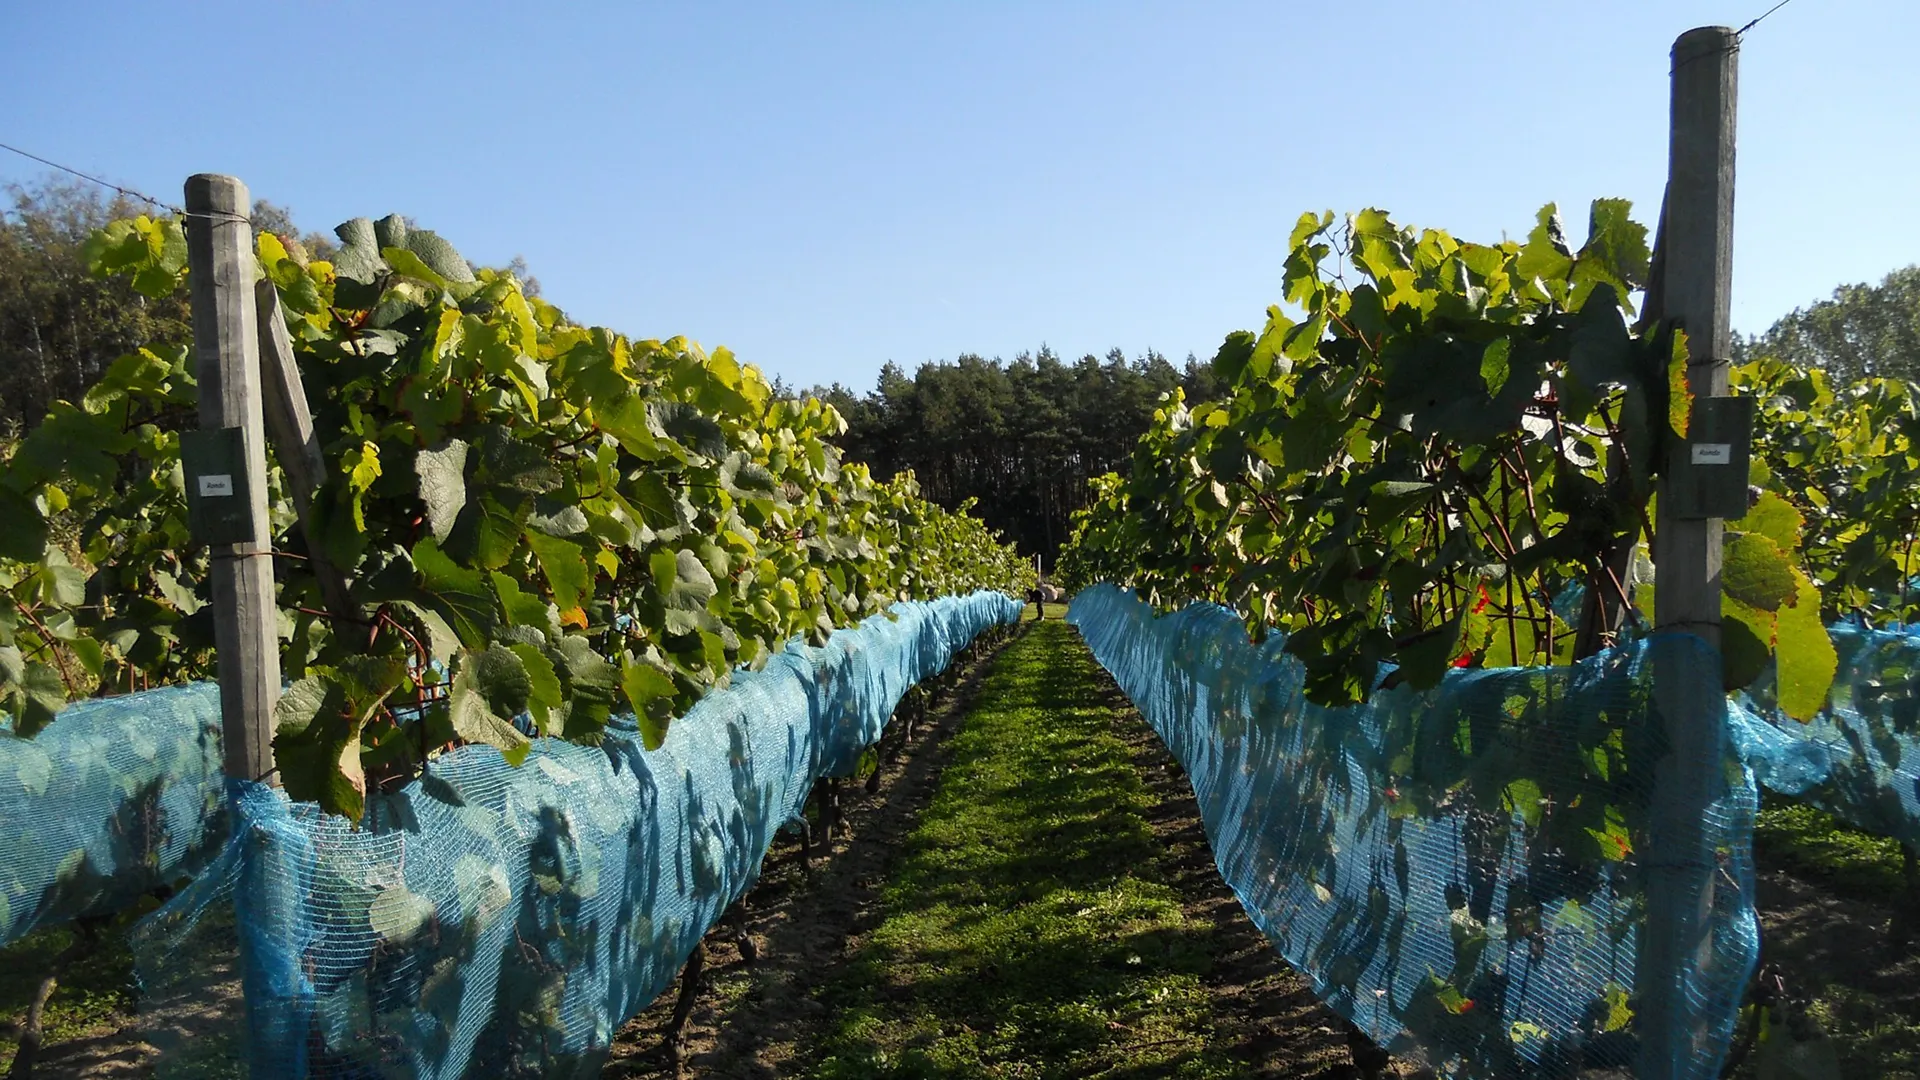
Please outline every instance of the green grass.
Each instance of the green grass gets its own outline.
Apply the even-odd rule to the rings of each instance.
[[[135,1009],[133,959],[125,944],[125,929],[130,920],[117,920],[102,932],[99,947],[68,966],[43,1016],[42,1051],[57,1043],[123,1024]],[[17,1045],[17,1033],[42,982],[75,935],[70,927],[57,927],[32,934],[0,949],[0,1033],[0,1075],[11,1066]]]
[[[1808,1011],[1838,1048],[1844,1076],[1870,1077],[1882,1080],[1914,1080],[1920,1076],[1920,1018],[1871,992],[1832,983],[1818,995]]]
[[[834,1018],[811,1057],[815,1077],[1223,1077],[1243,1074],[1222,1052],[1209,1048],[1211,999],[1200,978],[1212,962],[1206,928],[1186,918],[1145,815],[1153,804],[1123,742],[1109,728],[1115,710],[1101,700],[1094,663],[1070,627],[1049,618],[1001,652],[965,720],[940,784],[882,894],[883,920],[827,990]]]
[[[1756,822],[1755,845],[1762,857],[1796,874],[1829,885],[1837,894],[1881,904],[1893,904],[1908,893],[1900,842],[1853,829],[1824,811],[1777,796],[1766,796]]]
[[[1045,621],[1064,620],[1068,609],[1068,601],[1049,601],[1045,606]],[[1038,621],[1040,606],[1029,600],[1025,605],[1021,618],[1022,622]]]
[[[1830,814],[1781,796],[1767,795],[1756,823],[1755,846],[1761,862],[1787,871],[1833,896],[1871,904],[1894,915],[1902,914],[1920,902],[1907,881],[1900,842],[1853,829]],[[1912,1080],[1920,1077],[1920,1016],[1916,1016],[1902,977],[1873,976],[1868,987],[1837,981],[1829,963],[1817,956],[1825,938],[1816,937],[1805,944],[1815,956],[1793,954],[1777,957],[1811,998],[1810,1014],[1832,1043],[1843,1076]],[[1889,962],[1895,965],[1912,945],[1894,937],[1886,941]],[[1880,925],[1848,925],[1846,932],[1879,937],[1889,931]],[[1761,1075],[1751,1064],[1739,1073],[1743,1078]]]

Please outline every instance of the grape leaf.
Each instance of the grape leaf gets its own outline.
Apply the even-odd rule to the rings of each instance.
[[[1824,707],[1838,667],[1838,657],[1831,637],[1820,618],[1820,597],[1817,589],[1805,573],[1795,568],[1795,602],[1779,610],[1775,645],[1779,699],[1781,710],[1797,720],[1809,721]]]
[[[425,506],[429,531],[435,540],[442,543],[446,541],[467,501],[465,474],[468,446],[464,441],[450,440],[433,450],[422,450],[416,456],[415,465],[421,499]]]
[[[1793,598],[1795,591],[1794,568],[1781,548],[1773,539],[1758,533],[1736,533],[1729,530],[1724,547],[1722,583],[1726,595],[1754,608],[1771,612]]]

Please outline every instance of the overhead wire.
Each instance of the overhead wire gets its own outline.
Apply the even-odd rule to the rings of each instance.
[[[1791,2],[1793,0],[1780,0],[1759,16],[1750,21],[1735,32],[1736,38],[1743,36],[1746,32],[1752,29],[1762,21]]]
[[[0,150],[4,150],[115,192],[125,197],[137,200],[180,217],[219,221],[250,222],[248,215],[223,212],[210,213],[190,211],[141,192],[103,179],[72,167],[0,141]]]

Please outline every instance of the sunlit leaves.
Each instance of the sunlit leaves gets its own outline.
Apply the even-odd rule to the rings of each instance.
[[[1522,277],[1540,282],[1551,292],[1557,290],[1560,297],[1565,297],[1565,280],[1573,267],[1572,253],[1567,244],[1564,227],[1556,206],[1550,203],[1538,212],[1536,223],[1517,259],[1515,270]]]
[[[548,535],[538,531],[530,530],[523,535],[551,591],[556,605],[564,612],[579,609],[590,596],[592,587],[592,570],[581,547],[570,540]]]
[[[664,741],[669,721],[666,711],[658,706],[671,700],[676,691],[672,679],[658,669],[646,663],[628,660],[621,667],[621,687],[637,716],[644,743],[648,749],[658,748]]]
[[[1205,598],[1241,608],[1255,633],[1279,628],[1308,667],[1309,695],[1329,703],[1366,696],[1376,664],[1397,662],[1404,681],[1427,686],[1453,664],[1481,662],[1495,639],[1509,664],[1551,663],[1567,646],[1548,603],[1567,583],[1588,578],[1595,554],[1632,541],[1622,535],[1650,494],[1661,441],[1646,414],[1665,399],[1663,338],[1638,338],[1627,329],[1622,298],[1644,275],[1644,235],[1624,220],[1624,204],[1596,205],[1592,235],[1579,253],[1570,247],[1552,207],[1544,209],[1528,244],[1464,244],[1439,231],[1405,229],[1376,209],[1355,214],[1341,232],[1326,215],[1302,217],[1286,265],[1285,294],[1300,314],[1271,309],[1261,335],[1230,335],[1214,363],[1231,385],[1229,401],[1189,413],[1175,395],[1142,442],[1133,473],[1085,515],[1062,566],[1076,572],[1090,560],[1164,604]]]
[[[1667,419],[1669,430],[1675,438],[1684,439],[1687,435],[1690,422],[1693,396],[1688,375],[1689,353],[1685,331],[1675,328],[1672,332],[1673,343],[1666,366],[1667,382]]]
[[[552,659],[538,647],[526,642],[517,642],[507,647],[520,660],[526,680],[527,694],[525,707],[540,734],[557,736],[563,733],[567,695]]]
[[[1751,685],[1764,674],[1772,658],[1777,617],[1774,612],[1758,609],[1731,596],[1722,594],[1721,648],[1725,689],[1732,691],[1741,690]]]
[[[1767,537],[1785,551],[1798,551],[1801,546],[1801,532],[1805,522],[1804,516],[1782,497],[1772,492],[1762,492],[1739,525],[1741,531]]]
[[[1807,565],[1815,569],[1826,619],[1847,615],[1877,625],[1920,622],[1920,591],[1912,587],[1920,570],[1914,538],[1920,529],[1913,492],[1920,489],[1920,405],[1913,387],[1904,381],[1872,378],[1836,387],[1821,370],[1800,370],[1765,356],[1732,372],[1735,391],[1756,401],[1754,483],[1768,492],[1754,511],[1772,519],[1778,512],[1766,509],[1768,495],[1797,512]],[[1742,526],[1772,533],[1773,529],[1742,522]]]
[[[309,515],[316,542],[299,535],[283,475],[267,484],[288,644],[283,667],[295,678],[277,740],[289,793],[356,817],[371,786],[385,787],[465,742],[490,743],[515,760],[527,751],[520,723],[546,735],[595,742],[615,712],[634,710],[650,746],[707,689],[800,634],[816,641],[893,603],[989,586],[1022,592],[1032,569],[978,522],[921,500],[911,475],[876,484],[863,467],[840,467],[842,417],[817,401],[775,400],[766,378],[722,348],[707,352],[683,338],[636,342],[606,329],[575,326],[505,272],[471,268],[445,240],[394,216],[343,223],[336,258],[318,263],[270,232],[257,235],[259,268],[278,290],[327,468]],[[173,426],[196,402],[186,343],[154,343],[113,363],[77,406],[63,403],[12,451],[0,489],[0,581],[14,603],[1,607],[0,701],[18,732],[32,731],[69,697],[149,678],[206,677],[213,645],[204,611],[209,561],[186,532],[184,485]],[[103,231],[88,250],[98,272],[178,281],[186,263],[176,223],[136,220]],[[309,559],[329,558],[352,585],[346,611],[321,593]],[[83,535],[84,568],[54,541],[61,529]]]
[[[1752,608],[1773,612],[1795,596],[1795,569],[1785,553],[1773,539],[1757,533],[1734,533],[1724,544],[1722,587],[1726,595]]]
[[[1489,342],[1481,352],[1480,375],[1490,397],[1499,397],[1512,373],[1509,360],[1512,350],[1512,339],[1501,337]]]
[[[1778,611],[1775,648],[1777,664],[1777,692],[1781,709],[1794,719],[1809,721],[1824,707],[1838,667],[1838,658],[1831,638],[1820,617],[1820,595],[1809,577],[1795,568],[1796,589],[1793,602]]]
[[[364,498],[381,474],[381,465],[378,445],[371,441],[363,441],[360,446],[349,449],[343,458],[342,468],[347,478],[347,486],[350,493],[352,513],[355,528],[362,533],[367,531],[364,513]]]
[[[188,255],[185,237],[178,220],[171,218],[155,219],[143,216],[114,222],[93,234],[83,245],[82,254],[92,272],[98,275],[125,273],[130,275],[135,288],[146,296],[157,299],[169,296],[179,288],[185,276]]]

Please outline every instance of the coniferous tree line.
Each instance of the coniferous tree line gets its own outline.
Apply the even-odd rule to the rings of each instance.
[[[966,354],[951,362],[923,362],[911,376],[893,362],[883,367],[874,389],[862,396],[839,384],[810,392],[837,407],[849,424],[840,444],[848,459],[867,463],[879,478],[912,468],[926,497],[950,508],[969,498],[976,499],[975,513],[1029,554],[1041,554],[1047,564],[1067,534],[1069,514],[1086,503],[1089,479],[1124,468],[1163,393],[1181,387],[1190,403],[1220,395],[1209,363],[1190,356],[1179,368],[1154,351],[1130,360],[1120,349],[1067,362],[1045,347],[1007,362]]]

